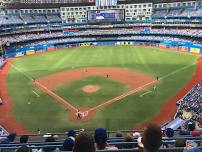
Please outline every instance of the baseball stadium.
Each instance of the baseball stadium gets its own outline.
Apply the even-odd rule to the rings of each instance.
[[[155,152],[160,151],[179,152],[198,152],[202,151],[202,32],[202,0],[150,0],[146,1],[140,0],[0,0],[0,151],[5,152],[63,152],[67,151],[80,152],[93,152],[97,151],[108,152],[126,152],[130,151],[139,152]]]

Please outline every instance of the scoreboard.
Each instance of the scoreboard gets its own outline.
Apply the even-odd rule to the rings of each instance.
[[[94,22],[98,23],[107,22],[123,22],[125,19],[125,10],[123,9],[114,9],[112,10],[90,10],[87,12],[87,16],[88,22],[92,23]]]

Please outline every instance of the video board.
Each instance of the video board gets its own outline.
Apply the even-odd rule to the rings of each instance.
[[[88,17],[88,22],[92,23],[97,22],[97,23],[106,22],[123,22],[125,19],[125,10],[123,9],[114,9],[112,10],[90,10],[87,12],[88,16],[87,19]]]

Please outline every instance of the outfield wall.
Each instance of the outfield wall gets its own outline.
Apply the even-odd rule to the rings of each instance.
[[[188,52],[198,54],[202,54],[202,44],[197,44],[180,42],[166,41],[162,41],[159,43],[147,41],[148,42],[129,41],[101,41],[97,42],[86,42],[62,43],[48,44],[44,45],[28,46],[16,49],[7,50],[4,52],[6,52],[4,56],[6,58],[16,57],[20,57],[28,55],[32,55],[54,50],[60,48],[79,47],[98,46],[105,46],[110,45],[108,46],[127,45],[136,45],[151,46],[155,46],[161,48],[167,48],[172,49],[176,51],[184,52]]]

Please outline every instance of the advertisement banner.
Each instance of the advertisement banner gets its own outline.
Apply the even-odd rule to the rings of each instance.
[[[80,46],[84,47],[87,46],[93,46],[94,44],[90,42],[88,43],[80,43]]]
[[[55,47],[51,47],[53,46],[49,47],[46,49],[49,51],[54,51],[55,49]]]
[[[200,49],[198,48],[190,48],[190,52],[193,53],[201,54],[200,53]]]
[[[180,46],[179,49],[179,51],[184,52],[188,52],[188,47],[182,46]]]
[[[43,50],[36,50],[36,52],[34,53],[39,54],[44,52],[44,50]]]
[[[16,52],[15,58],[16,57],[20,57],[24,56],[24,52]]]
[[[117,45],[133,45],[135,43],[131,41],[124,41],[122,42],[117,42]]]
[[[26,55],[31,55],[35,54],[35,51],[33,50],[28,50],[27,52],[26,50]]]
[[[159,44],[159,47],[162,48],[166,48],[166,44]]]

